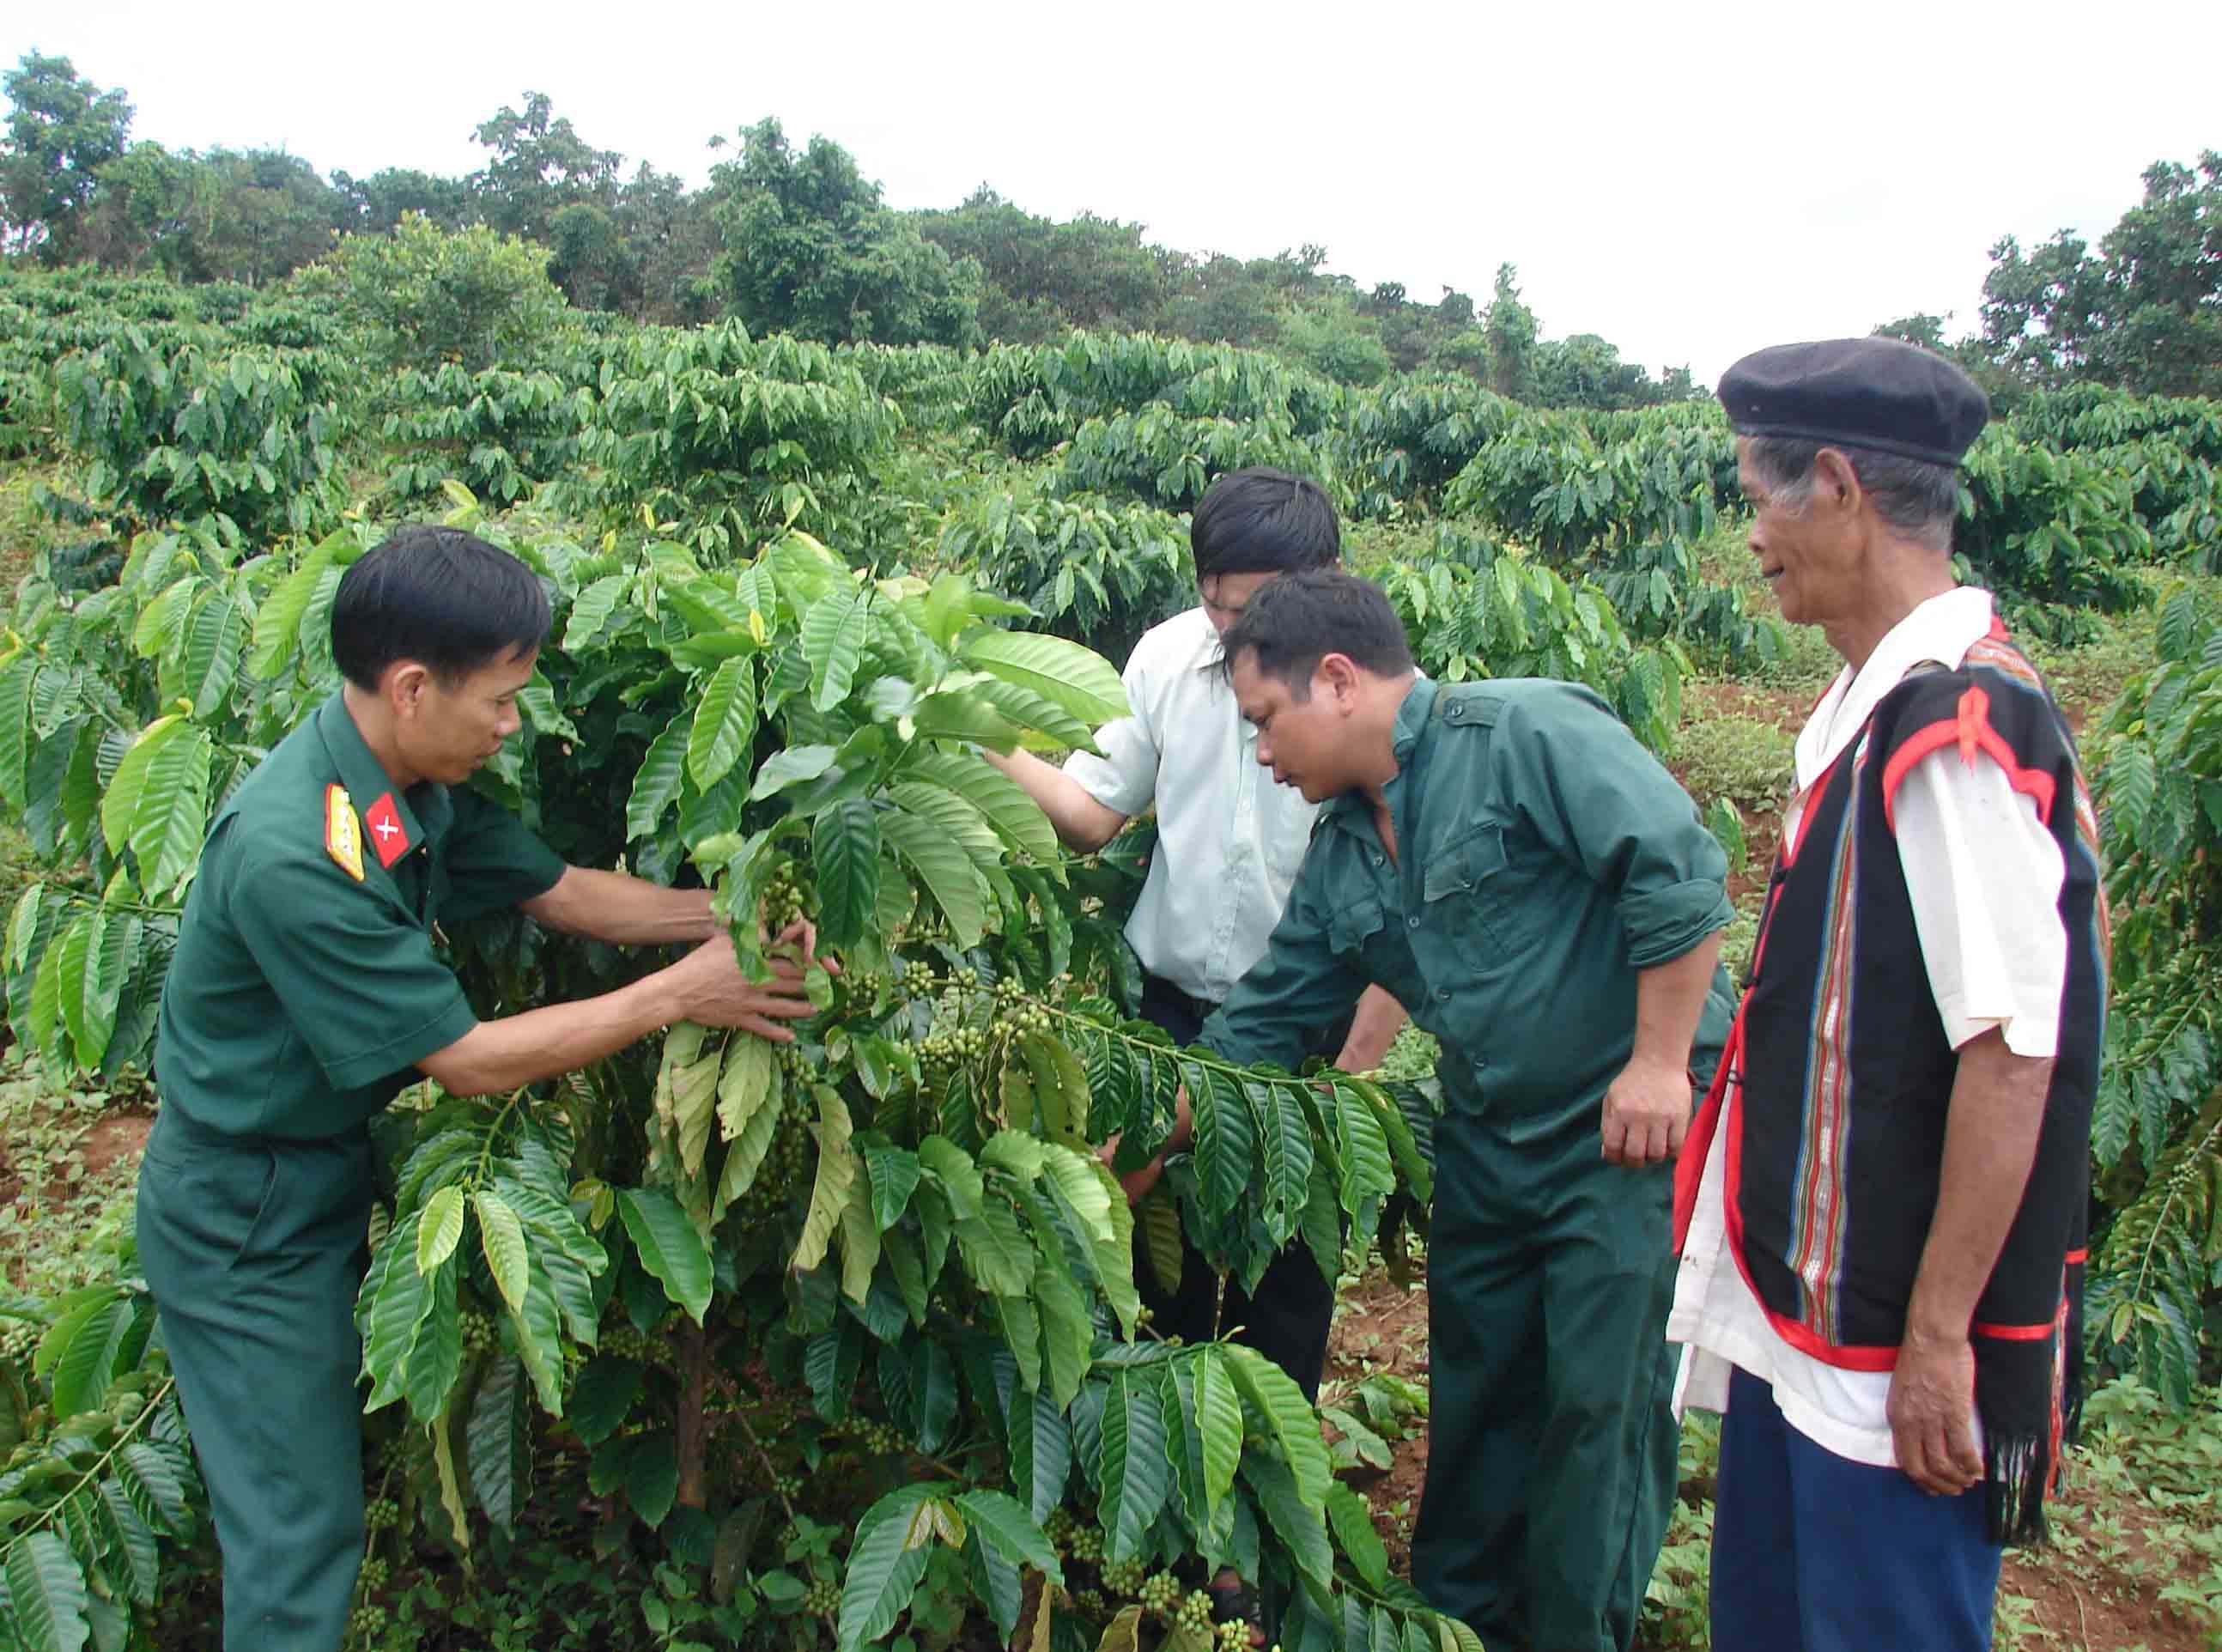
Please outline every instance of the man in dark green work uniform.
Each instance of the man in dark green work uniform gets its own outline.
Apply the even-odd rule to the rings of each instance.
[[[1677,1433],[1669,1410],[1674,1360],[1662,1334],[1673,1289],[1670,1162],[1691,1115],[1692,1044],[1716,1052],[1727,1032],[1729,992],[1717,964],[1719,930],[1730,920],[1723,855],[1679,786],[1589,689],[1534,679],[1441,687],[1417,675],[1400,624],[1378,589],[1339,571],[1290,575],[1259,592],[1223,640],[1238,705],[1258,731],[1257,760],[1324,807],[1285,913],[1264,957],[1203,1029],[1202,1040],[1233,1060],[1295,1062],[1309,1029],[1346,1011],[1369,982],[1384,985],[1440,1042],[1445,1114],[1437,1125],[1429,1252],[1431,1418],[1427,1480],[1413,1547],[1415,1582],[1435,1606],[1469,1623],[1493,1652],[1625,1652],[1676,1486]]]
[[[207,1486],[224,1559],[224,1646],[231,1652],[333,1652],[342,1643],[364,1540],[357,1337],[353,1319],[373,1190],[367,1121],[404,1087],[428,1075],[455,1095],[499,1093],[584,1065],[681,1018],[788,1039],[777,1021],[812,1013],[789,964],[768,986],[748,983],[711,915],[706,891],[671,891],[618,874],[572,868],[465,782],[520,725],[516,706],[550,620],[538,579],[516,559],[458,530],[403,529],[347,569],[334,601],[331,644],[345,686],[273,751],[223,807],[210,832],[184,915],[162,1004],[155,1069],[162,1103],[139,1178],[139,1249]],[[700,942],[680,962],[603,996],[479,1022],[433,947],[432,927],[512,905],[554,927],[616,943]]]

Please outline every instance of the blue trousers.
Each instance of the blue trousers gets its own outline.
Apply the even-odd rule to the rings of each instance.
[[[1981,1488],[1955,1497],[1932,1497],[1899,1470],[1850,1462],[1807,1439],[1785,1421],[1767,1384],[1737,1368],[1723,1422],[1710,1572],[1711,1643],[1716,1652],[1981,1652],[1991,1647],[1993,1605],[2002,1550],[1986,1539]]]

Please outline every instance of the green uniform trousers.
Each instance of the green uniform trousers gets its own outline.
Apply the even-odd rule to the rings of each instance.
[[[226,1137],[204,1131],[166,1108],[152,1129],[139,1178],[138,1247],[210,1501],[223,1556],[225,1652],[336,1652],[344,1636],[364,1539],[358,1339],[352,1312],[362,1275],[373,1178],[367,1134],[311,1142]]]
[[[1562,1120],[1482,1121],[1453,1109],[1435,1130],[1436,1178],[1428,1249],[1431,1404],[1428,1463],[1412,1551],[1415,1583],[1435,1607],[1466,1621],[1494,1652],[1626,1652],[1663,1536],[1676,1486],[1679,1435],[1669,1410],[1676,1362],[1663,1334],[1675,1278],[1669,1244],[1672,1166],[1633,1171],[1602,1161],[1594,1106]]]

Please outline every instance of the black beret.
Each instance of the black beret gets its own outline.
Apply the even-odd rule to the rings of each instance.
[[[1988,399],[1967,374],[1938,355],[1895,339],[1869,337],[1781,345],[1748,355],[1727,369],[1717,392],[1735,431],[1744,436],[1793,437],[1828,443],[1844,443],[1945,466],[1956,466],[1989,418]]]

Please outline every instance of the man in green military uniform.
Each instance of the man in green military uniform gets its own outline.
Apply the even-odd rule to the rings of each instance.
[[[1369,982],[1385,987],[1440,1043],[1445,1114],[1438,1123],[1428,1263],[1432,1398],[1428,1467],[1414,1547],[1415,1581],[1434,1605],[1472,1625],[1493,1652],[1626,1652],[1676,1485],[1677,1433],[1668,1411],[1674,1360],[1662,1335],[1675,1272],[1668,1248],[1672,1158],[1691,1115],[1692,1044],[1717,1051],[1727,1031],[1729,992],[1717,964],[1719,930],[1730,920],[1723,856],[1681,788],[1590,690],[1535,679],[1442,687],[1417,675],[1400,624],[1378,589],[1329,570],[1285,576],[1258,594],[1223,640],[1238,705],[1258,731],[1257,761],[1325,807],[1269,951],[1202,1030],[1202,1041],[1233,1060],[1295,1062],[1309,1029],[1346,1011]]]
[[[373,1190],[367,1121],[405,1086],[428,1075],[455,1095],[504,1092],[584,1065],[681,1018],[788,1039],[779,1021],[811,1014],[794,965],[778,965],[769,985],[748,983],[710,914],[707,892],[668,890],[621,875],[569,867],[510,816],[463,784],[520,725],[516,706],[550,620],[537,576],[509,555],[455,529],[403,529],[347,569],[334,601],[331,644],[345,686],[275,748],[226,803],[211,828],[183,919],[162,1004],[154,1070],[162,1102],[139,1178],[138,1243],[211,1502],[225,1563],[224,1643],[229,1652],[331,1652],[342,1643],[364,1539],[357,1337],[353,1320]],[[679,962],[603,996],[480,1022],[433,948],[433,927],[515,905],[549,926],[618,944],[700,943]]]

